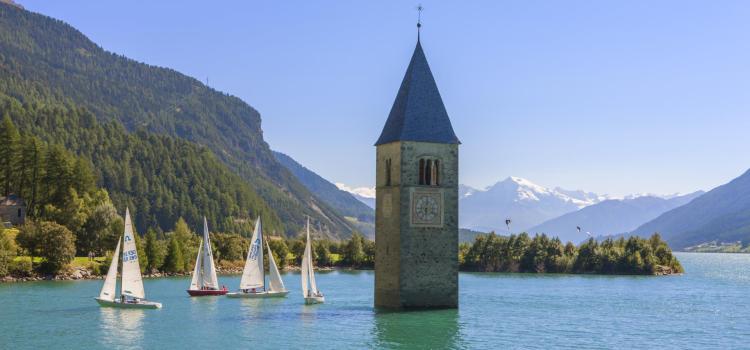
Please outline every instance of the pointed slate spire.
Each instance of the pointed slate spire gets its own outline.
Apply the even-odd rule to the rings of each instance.
[[[416,47],[384,128],[375,146],[398,141],[412,141],[457,144],[461,144],[454,132],[448,115],[435,82],[418,38]]]

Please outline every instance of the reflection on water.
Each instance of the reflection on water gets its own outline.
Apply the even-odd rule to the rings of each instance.
[[[427,349],[459,348],[460,331],[458,323],[458,309],[434,310],[399,312],[377,311],[375,315],[375,326],[376,342],[375,347],[380,348],[412,349],[416,348]]]
[[[189,297],[191,309],[195,310],[198,313],[208,313],[213,314],[217,312],[218,308],[218,300],[219,296],[207,296],[205,297]]]
[[[325,305],[321,304],[310,304],[310,305],[302,303],[299,310],[299,319],[301,320],[303,329],[311,329],[315,328],[318,318],[318,312],[321,307]]]
[[[133,309],[121,309],[102,307],[100,309],[100,325],[102,336],[99,340],[109,347],[115,347],[119,348],[123,345],[127,345],[128,348],[141,348],[143,337],[143,321],[145,310]]]

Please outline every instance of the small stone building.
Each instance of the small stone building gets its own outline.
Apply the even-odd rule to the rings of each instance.
[[[25,203],[22,198],[12,194],[6,197],[0,197],[0,220],[3,224],[20,225],[25,222],[26,212],[26,208]]]

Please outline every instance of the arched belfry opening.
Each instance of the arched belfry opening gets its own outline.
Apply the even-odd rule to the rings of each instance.
[[[418,184],[425,186],[439,186],[440,162],[438,159],[430,158],[420,158],[418,163],[419,171],[419,179]]]

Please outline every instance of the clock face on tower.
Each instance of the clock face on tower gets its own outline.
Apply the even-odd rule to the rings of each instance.
[[[422,196],[417,199],[416,204],[415,213],[419,220],[425,222],[432,222],[439,213],[439,206],[437,201],[433,197],[429,196]]]
[[[421,191],[416,191],[411,194],[411,224],[415,226],[442,226],[442,193],[438,191],[423,192]]]

